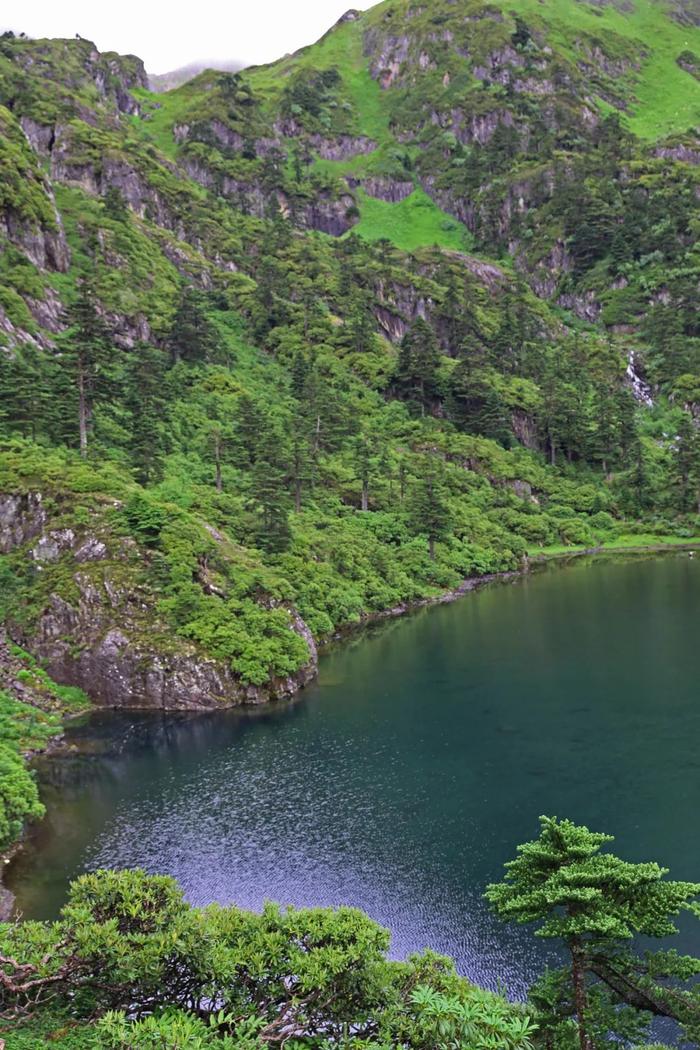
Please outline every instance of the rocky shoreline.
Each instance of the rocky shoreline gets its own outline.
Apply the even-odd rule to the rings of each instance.
[[[569,562],[585,556],[655,554],[693,552],[700,549],[700,540],[686,543],[642,545],[619,548],[596,547],[535,556],[525,560],[520,569],[465,578],[457,587],[434,596],[405,603],[365,615],[361,621],[333,633],[318,643],[319,652],[325,650],[376,624],[433,606],[449,604],[490,583],[515,581],[554,562]],[[0,857],[0,922],[9,921],[13,914],[14,896],[4,883],[4,873],[9,863],[23,847],[25,840],[21,836]],[[8,688],[8,663],[11,659],[4,629],[0,627],[0,687]],[[26,754],[28,760],[36,754],[59,753],[65,746],[64,734],[56,734],[46,747]],[[285,697],[291,700],[316,677],[315,673]],[[18,697],[31,703],[26,688],[14,675],[14,680],[22,695]]]

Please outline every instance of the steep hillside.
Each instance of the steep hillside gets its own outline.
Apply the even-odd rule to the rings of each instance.
[[[191,707],[285,696],[314,673],[315,643],[371,615],[437,597],[469,576],[521,568],[535,551],[695,536],[700,484],[700,334],[698,327],[699,30],[692,3],[639,0],[591,5],[561,0],[414,4],[390,0],[363,14],[349,12],[318,43],[272,65],[234,73],[205,72],[175,90],[154,95],[138,58],[98,53],[89,41],[0,38],[0,383],[2,610],[13,637],[44,659],[57,680],[84,684],[102,702]]]

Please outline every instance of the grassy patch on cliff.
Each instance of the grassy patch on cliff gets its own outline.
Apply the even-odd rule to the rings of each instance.
[[[358,198],[361,220],[354,228],[354,232],[369,240],[387,239],[402,250],[411,251],[424,246],[431,246],[460,251],[469,251],[473,245],[473,238],[465,226],[439,208],[423,190],[417,189],[401,202],[393,203],[374,198],[359,190]]]
[[[654,140],[676,131],[683,131],[700,120],[700,83],[677,65],[677,58],[685,49],[700,53],[700,29],[691,25],[682,25],[671,18],[665,5],[654,0],[633,0],[628,9],[620,10],[613,3],[597,6],[565,0],[548,0],[545,6],[538,0],[500,0],[500,5],[509,12],[545,21],[549,28],[552,42],[568,57],[575,61],[578,57],[575,49],[577,29],[605,41],[608,48],[612,34],[631,42],[637,50],[640,67],[638,71],[630,70],[623,78],[631,100],[627,120],[632,131],[643,138]]]

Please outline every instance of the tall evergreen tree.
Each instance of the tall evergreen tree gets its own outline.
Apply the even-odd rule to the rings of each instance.
[[[162,460],[165,447],[165,434],[164,417],[167,400],[165,383],[166,363],[163,352],[145,344],[139,344],[129,353],[124,382],[124,400],[129,416],[128,448],[135,477],[140,483],[145,484],[158,480],[162,472]]]
[[[281,430],[266,421],[257,443],[255,461],[251,475],[251,494],[258,509],[259,521],[256,536],[257,545],[269,553],[279,553],[287,549],[291,540],[291,532],[289,522],[289,495],[288,486],[289,468],[286,445]]]
[[[0,422],[7,431],[29,437],[33,440],[47,436],[58,438],[54,428],[57,404],[57,392],[55,378],[55,361],[33,344],[27,343],[11,352],[0,355]]]
[[[537,935],[562,941],[569,954],[570,966],[568,971],[580,1050],[593,1050],[594,1045],[589,1025],[589,994],[587,975],[618,951],[620,943],[629,943],[634,936],[664,937],[677,931],[673,918],[700,892],[700,884],[665,881],[666,870],[653,863],[630,863],[601,851],[602,847],[613,841],[612,837],[553,817],[540,817],[541,829],[539,838],[518,847],[518,858],[507,863],[504,881],[488,886],[486,898],[501,918],[519,923],[538,923]]]
[[[182,288],[167,342],[173,363],[180,361],[195,363],[214,360],[221,348],[221,341],[214,326],[207,316],[205,308],[205,301],[202,293],[192,286],[185,284]]]
[[[446,490],[439,471],[434,463],[428,461],[424,473],[414,485],[411,495],[409,510],[409,520],[414,531],[427,537],[430,559],[435,560],[435,543],[449,534],[450,514],[446,499]]]
[[[674,481],[677,508],[683,512],[694,511],[700,514],[700,431],[688,414],[684,413],[677,432],[673,447]]]
[[[432,409],[439,393],[439,381],[438,372],[440,361],[440,355],[435,336],[431,327],[425,319],[418,317],[411,325],[402,340],[394,377],[394,386],[401,399],[416,403],[421,414]]]
[[[99,313],[94,288],[90,280],[84,280],[79,284],[77,300],[67,310],[68,329],[61,340],[60,364],[77,396],[77,424],[80,454],[87,455],[95,401],[106,394],[107,374],[111,345],[108,330]]]

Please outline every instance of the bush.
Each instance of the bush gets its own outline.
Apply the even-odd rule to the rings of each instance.
[[[26,769],[21,755],[11,747],[3,743],[0,747],[0,850],[10,846],[20,835],[25,821],[40,819],[44,813],[44,808],[39,799],[36,783],[32,774]]]
[[[428,951],[400,963],[387,960],[390,933],[356,908],[284,908],[268,903],[260,914],[214,905],[202,910],[190,907],[173,879],[137,871],[98,871],[75,881],[58,922],[0,926],[0,953],[8,957],[0,1000],[4,1012],[30,1010],[36,1015],[27,1027],[37,1032],[36,1017],[70,1015],[82,1037],[82,1020],[100,1015],[98,1045],[116,1050],[199,1050],[215,1045],[225,1050],[261,1050],[270,1045],[320,1050],[329,1046],[356,1048],[400,1046],[408,1050],[425,1050],[447,1040],[454,1050],[529,1050],[532,1026],[523,1009],[458,977],[452,962]],[[33,984],[27,993],[21,987],[28,974]]]
[[[563,521],[559,527],[559,533],[561,538],[564,543],[573,545],[591,547],[595,546],[597,542],[595,534],[586,522],[576,519]]]

